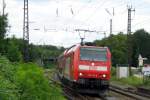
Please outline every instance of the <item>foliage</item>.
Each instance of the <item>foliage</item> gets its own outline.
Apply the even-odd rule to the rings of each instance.
[[[60,91],[62,90],[56,88],[54,85],[49,85],[49,83],[47,79],[45,78],[44,74],[43,69],[34,64],[30,63],[26,64],[20,64],[15,76],[16,78],[16,80],[17,86],[20,91],[20,96],[21,100],[47,100],[55,98],[55,99],[60,100],[64,98],[64,97],[60,95]]]
[[[31,49],[32,47],[31,51],[30,51],[33,56],[32,55],[33,59],[38,59],[36,58],[34,57],[40,56],[42,58],[56,57],[65,49],[61,48],[59,50],[56,46],[46,45],[37,45],[39,46],[31,44],[30,47]]]
[[[122,85],[128,85],[138,87],[143,86],[149,88],[150,88],[150,82],[149,77],[147,80],[143,81],[143,78],[139,78],[135,76],[131,76],[126,78],[117,78],[116,69],[116,67],[112,67],[111,70],[111,80],[114,84],[115,83]]]
[[[129,85],[137,87],[142,85],[143,83],[143,82],[142,78],[134,77],[136,76],[130,76],[132,77],[124,78],[119,78],[121,79],[114,77],[111,79],[113,82],[117,82],[119,84]]]
[[[7,29],[8,25],[7,15],[3,15],[5,16],[0,16],[0,40],[3,39],[4,39],[4,38],[6,34],[5,34],[7,30],[6,27]]]
[[[43,75],[44,75],[43,71],[40,68],[33,64],[22,64],[18,66],[20,67],[19,68],[16,73],[17,86],[20,91],[20,94],[21,100],[34,100],[32,99],[41,100],[48,100],[46,99],[50,98],[50,91],[51,93],[50,88],[48,82]]]
[[[150,89],[150,76],[148,75],[147,75],[143,77],[144,86],[147,86],[145,87]]]
[[[44,68],[52,69],[57,67],[55,66],[58,64],[51,62],[48,61],[44,63]]]
[[[62,89],[61,91],[60,86],[61,85],[57,84],[57,81],[54,86],[54,84],[50,84],[50,85],[52,88],[54,96],[50,99],[53,100],[66,100],[62,95],[61,97],[59,93],[62,93]],[[53,75],[57,75],[53,73],[57,72],[56,71],[56,69],[54,68],[50,68],[52,69],[45,69],[46,77],[49,79],[56,77]],[[50,80],[50,82],[51,82],[51,81]],[[52,83],[53,83],[53,82],[52,81]]]
[[[133,52],[133,57],[132,55],[133,59],[133,63],[136,67],[138,63],[138,59],[137,61],[139,54],[143,55],[141,56],[144,57],[148,58],[147,63],[150,63],[150,51],[149,53],[150,49],[149,47],[150,45],[150,34],[143,29],[139,30],[137,30],[133,35],[134,39],[133,40],[133,49],[134,47]]]
[[[64,98],[61,94],[61,89],[56,87],[52,84],[49,84],[48,79],[44,76],[44,72],[42,68],[38,67],[37,65],[32,63],[24,64],[14,64],[10,62],[9,61],[9,60],[4,57],[0,57],[0,99],[3,100],[64,100]]]
[[[112,77],[116,76],[116,67],[111,67],[111,76],[114,76]]]
[[[138,66],[138,58],[139,54],[141,54],[143,58],[144,57],[148,58],[148,61],[147,59],[146,63],[150,63],[150,51],[149,53],[150,49],[149,47],[150,45],[150,33],[147,32],[143,29],[139,29],[141,30],[138,30],[134,33],[129,36],[131,40],[127,41],[127,35],[126,35],[122,33],[120,33],[116,35],[110,35],[109,37],[105,38],[101,39],[103,40],[97,40],[93,42],[97,44],[95,45],[102,46],[108,46],[110,48],[112,55],[112,63],[114,67],[117,64],[126,64],[128,63],[127,58],[128,60],[128,55],[130,55],[130,58],[132,66]],[[129,49],[129,52],[126,51]],[[127,47],[130,46],[130,48]]]
[[[57,46],[47,45],[36,45],[30,44],[29,47],[29,57],[30,55],[29,60],[31,62],[39,62],[44,60],[42,59],[47,59],[52,57],[56,57],[60,55],[60,54],[64,49],[63,47],[59,48],[55,47]],[[5,49],[2,55],[8,56],[7,57],[8,59],[13,62],[19,62],[23,60],[23,41],[22,39],[18,39],[14,36],[10,38],[8,38],[3,40],[3,44],[5,45],[0,45],[4,47],[2,48],[6,48]]]
[[[59,48],[55,46],[47,45],[35,45],[31,44],[30,47],[30,61],[35,62],[37,62],[39,65],[39,62],[43,64],[45,65],[43,66],[47,66],[48,65],[49,67],[49,63],[52,64],[54,63],[52,61],[52,63],[49,61],[48,60],[52,58],[56,58],[61,54],[64,49],[63,47]]]
[[[12,81],[15,79],[13,78],[14,72],[15,72],[17,67],[10,63],[8,59],[4,57],[0,57],[0,71],[2,76],[3,76],[10,81],[14,82]]]
[[[16,90],[16,86],[14,82],[15,82],[14,76],[15,70],[16,72],[17,67],[12,64],[4,57],[0,57],[0,99],[3,100],[11,100],[9,99],[13,100],[17,100],[18,98],[18,91]]]
[[[0,16],[0,54],[4,54],[6,49],[5,46],[6,41],[3,39],[5,38],[8,25],[7,19],[7,15],[3,15],[5,16]]]
[[[19,51],[19,46],[21,46],[17,43],[22,43],[18,41],[20,40],[17,40],[14,36],[12,39],[8,41],[7,54],[8,55],[6,55],[9,60],[13,62],[17,62],[22,60],[22,54],[20,50]]]

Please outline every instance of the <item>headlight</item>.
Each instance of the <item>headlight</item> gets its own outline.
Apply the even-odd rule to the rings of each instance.
[[[81,76],[84,74],[80,73],[78,74]]]
[[[103,74],[102,77],[105,78],[106,78],[106,74]]]

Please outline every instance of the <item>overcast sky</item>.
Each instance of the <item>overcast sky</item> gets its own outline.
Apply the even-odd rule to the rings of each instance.
[[[150,32],[150,0],[29,0],[29,10],[30,30],[30,43],[39,44],[50,44],[59,46],[63,46],[67,47],[80,42],[80,40],[79,33],[74,31],[76,29],[86,29],[93,30],[102,31],[101,33],[85,33],[85,41],[92,41],[96,39],[100,39],[104,37],[103,30],[107,33],[107,37],[109,34],[109,21],[111,17],[113,20],[113,34],[115,34],[121,31],[125,32],[126,34],[127,26],[127,5],[132,5],[133,10],[135,7],[135,12],[136,13],[132,12],[132,32],[137,31],[135,30],[143,28],[147,31]],[[6,11],[8,14],[9,24],[11,27],[10,31],[8,32],[8,36],[10,36],[14,35],[17,37],[22,38],[23,34],[22,30],[23,28],[23,0],[5,0],[7,5]],[[110,15],[106,12],[106,8],[110,13],[112,15]],[[2,0],[0,0],[0,5],[2,5]],[[114,9],[114,16],[112,16],[113,12],[113,7]],[[39,30],[34,30],[36,29],[41,29]],[[0,11],[2,11],[1,8]],[[81,34],[83,34],[82,31]]]

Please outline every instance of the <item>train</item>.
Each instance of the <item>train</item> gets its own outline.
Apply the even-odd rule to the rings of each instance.
[[[58,76],[63,84],[73,88],[79,92],[83,93],[98,94],[100,93],[103,94],[107,91],[109,87],[109,83],[111,71],[111,53],[108,47],[104,47],[92,46],[86,45],[76,44],[67,49],[59,56],[58,61],[58,68],[57,66],[58,72]]]

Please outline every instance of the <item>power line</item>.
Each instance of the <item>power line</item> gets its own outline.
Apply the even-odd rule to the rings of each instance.
[[[149,23],[150,19],[149,17],[148,19],[144,20],[133,25],[132,27],[136,27],[138,25],[142,24]]]
[[[100,9],[107,1],[104,0],[98,7],[96,7],[92,14],[89,14],[91,15],[87,18],[86,18],[85,22],[89,21],[90,18],[92,18],[99,8]],[[100,0],[100,2],[101,2],[101,1]]]
[[[74,31],[78,32],[82,32],[86,33],[87,32],[100,34],[98,33],[103,34],[104,34],[104,38],[106,38],[106,31],[99,31],[95,30],[83,29],[75,29]],[[81,43],[82,45],[84,38],[85,40],[85,33],[83,37],[81,37],[80,33],[79,33],[81,39]]]
[[[80,12],[86,8],[87,4],[84,4],[84,5],[80,7],[76,14],[76,15],[80,13]]]

